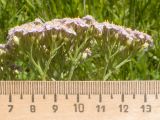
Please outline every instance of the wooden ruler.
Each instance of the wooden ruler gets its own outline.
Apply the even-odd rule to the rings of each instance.
[[[54,82],[44,81],[46,82],[38,81],[0,81],[0,120],[152,120],[160,120],[160,100],[159,96],[160,92],[160,81],[108,81],[104,82],[96,81],[60,81]]]

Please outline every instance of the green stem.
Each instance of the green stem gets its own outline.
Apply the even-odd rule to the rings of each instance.
[[[71,80],[72,79],[73,73],[75,69],[75,65],[72,64],[69,74],[68,80]]]
[[[33,50],[33,43],[32,43],[30,52],[29,56],[30,56],[31,61],[35,67],[38,71],[40,75],[42,78],[43,79],[45,79],[41,76],[43,76],[43,71],[41,67],[40,68],[40,64],[37,64],[34,59],[33,56],[33,52],[32,54]]]

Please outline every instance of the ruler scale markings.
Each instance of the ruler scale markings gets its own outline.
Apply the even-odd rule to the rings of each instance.
[[[85,86],[84,88],[85,82],[81,83],[83,82],[80,82],[81,90],[80,94],[82,95],[85,94],[86,96],[85,90],[86,92]]]
[[[95,87],[94,89],[94,82],[92,82],[92,94],[96,94],[94,92]]]
[[[43,82],[40,82],[40,86],[41,86],[40,93],[43,94],[43,96],[45,95],[45,92],[44,92],[44,85]],[[44,98],[44,97],[43,97]]]
[[[9,94],[8,93],[8,89],[9,91],[8,87],[8,83],[7,85],[8,81],[6,81],[5,88],[5,95]]]
[[[84,90],[82,86],[82,83],[85,83],[83,82],[79,82],[79,93],[81,96]]]
[[[76,87],[75,92],[77,92],[77,94],[81,94],[80,93],[79,85],[76,83],[80,83],[78,82],[75,83],[75,89]],[[75,93],[74,92],[74,94],[75,94]]]
[[[66,93],[65,95],[65,99],[68,99],[68,94]]]
[[[83,94],[87,95],[86,82],[82,83],[84,84],[80,83],[82,84],[82,90],[83,88],[82,94]]]
[[[84,83],[81,83],[81,88],[82,88],[81,92],[82,96],[83,94],[87,95],[85,91],[86,91],[86,86],[85,88],[86,82],[82,82]]]
[[[75,95],[73,94],[77,94],[76,91],[77,87],[76,89],[76,84],[74,80],[73,85],[74,86],[73,93],[71,94]],[[77,92],[78,92],[78,91],[77,90]]]
[[[82,92],[87,95],[89,94],[89,88],[87,88],[87,81],[86,83],[85,81],[83,86],[85,90]]]
[[[141,82],[139,80],[137,83],[138,90],[137,93],[140,94],[141,94]]]
[[[124,91],[127,86],[124,88],[123,86],[125,84],[125,82],[123,82],[122,83],[120,81],[122,93],[121,94],[125,94],[125,91]],[[119,91],[117,90],[117,91]],[[120,93],[119,94],[120,94]]]
[[[110,96],[110,89],[111,91],[110,85],[111,87],[110,83],[112,82],[108,81],[110,82],[106,83],[108,86],[107,85],[108,89],[108,93]]]
[[[157,91],[156,81],[155,83],[154,81],[154,86],[153,84],[152,89],[154,89],[154,94],[157,94],[156,90]]]
[[[88,95],[88,99],[92,99],[91,98],[90,92]]]
[[[154,94],[153,89],[151,87],[151,82],[148,82],[148,86],[149,86],[148,90],[149,94]]]
[[[14,91],[12,89],[12,86],[10,82],[8,82],[7,86],[8,92],[9,94],[13,94],[10,92]]]
[[[140,94],[141,94],[141,90],[140,92],[141,88],[140,86],[141,84],[140,83],[142,82],[138,81],[137,84],[138,90],[137,88],[137,93]]]
[[[124,94],[122,92],[121,98],[121,102],[124,102]]]
[[[101,84],[102,94],[104,94],[104,85],[102,80]]]
[[[65,86],[64,90],[64,94],[68,94],[68,92],[67,83],[65,81],[64,86]]]
[[[68,94],[71,94],[72,90],[73,89],[69,89],[72,88],[72,84],[71,86],[70,82],[67,82],[68,92]]]
[[[100,93],[101,93],[100,85],[100,81],[98,81],[98,84],[93,83],[95,84],[95,88],[97,88],[97,90],[95,91],[97,95]]]
[[[21,101],[23,98],[23,94],[21,92],[20,97]]]
[[[99,97],[99,101],[101,104],[102,100],[102,94],[100,92]]]
[[[129,94],[133,94],[132,90],[131,83],[129,83],[129,90],[130,90]]]
[[[31,92],[30,84],[32,83],[28,82],[25,82],[28,84],[27,88],[27,92],[30,96],[30,90]]]
[[[64,85],[60,80],[59,90],[59,94],[64,94],[63,91]]]
[[[149,81],[145,82],[145,91],[144,89],[145,92],[143,93],[148,94],[149,93],[148,88],[149,90],[148,82]]]
[[[94,89],[94,85],[93,82],[90,83],[91,85],[91,95],[94,94],[93,89]],[[88,86],[90,86],[89,84],[88,82]]]
[[[13,92],[14,90],[13,94],[17,94],[17,90],[19,89],[19,83],[18,81],[16,85],[15,82],[17,81],[14,81],[13,88],[14,89]]]
[[[110,93],[112,90],[113,94],[115,94],[115,91],[113,86],[113,82],[111,82],[111,89]]]
[[[35,100],[34,93],[32,93],[31,100],[31,101],[33,104]]]
[[[135,94],[139,94],[139,81],[137,82],[136,80],[136,88],[134,89],[135,93]]]
[[[155,93],[157,94],[157,98],[158,100],[158,95],[159,95],[158,91],[157,80],[155,83],[156,88],[155,86]]]
[[[69,85],[70,87],[68,88],[72,88],[70,90],[71,94],[70,92],[71,95],[73,93],[73,89],[74,89],[73,83],[70,83],[69,81]]]
[[[133,99],[135,99],[135,93],[133,93]]]
[[[71,89],[69,89],[68,85],[69,87],[68,83],[69,85],[69,82],[66,82],[66,86],[68,87],[66,87],[68,91],[67,91],[69,95]],[[67,94],[67,93],[66,92],[66,94]]]
[[[110,97],[112,100],[113,98],[113,94],[111,92]]]
[[[27,94],[27,86],[28,82],[24,82],[23,84],[24,94]]]
[[[158,99],[158,94],[156,93],[155,95],[155,99]]]
[[[80,100],[80,96],[78,92],[77,97],[77,102],[78,104]]]
[[[144,102],[147,102],[147,93],[145,93],[144,96]]]
[[[109,86],[110,90],[109,88],[109,94],[111,94],[111,90],[113,93],[112,89],[111,85],[112,86],[111,82],[109,82]]]
[[[38,88],[39,82],[35,82],[38,84],[35,84],[36,86],[35,85],[36,89],[34,90],[36,90],[34,94],[39,94],[39,89]]]
[[[6,84],[7,83],[3,82],[3,86],[4,90],[3,91],[4,95],[6,95]]]
[[[43,95],[43,99],[46,99],[46,96],[44,92]]]
[[[15,82],[14,80],[12,85],[11,83],[12,86],[12,90],[11,88],[12,94],[14,94],[16,93],[15,86]],[[16,87],[17,87],[18,90],[18,82]]]
[[[29,82],[28,85],[27,89],[29,96],[31,93],[31,89],[32,91],[31,86],[31,82]]]
[[[40,93],[41,85],[40,87],[40,82],[37,82],[37,93],[38,95],[42,95],[41,91]]]
[[[138,85],[137,81],[136,80],[135,84],[134,93],[137,94],[138,94],[138,88],[139,90]]]
[[[122,95],[124,91],[123,90],[123,86],[124,82],[119,82],[121,81],[118,82],[120,89],[120,91],[117,90],[117,86],[116,88],[116,92],[119,92],[116,94],[118,94],[122,93]]]
[[[7,117],[14,115],[6,112],[5,111],[15,112],[20,115],[12,119],[20,120],[26,113],[22,114],[21,110],[22,111],[29,109],[30,101],[33,105],[35,102],[38,106],[35,106],[37,114],[44,107],[43,111],[45,115],[46,114],[52,119],[52,118],[62,120],[60,114],[62,114],[60,110],[64,110],[63,114],[67,116],[69,115],[72,120],[73,115],[80,115],[82,118],[90,112],[103,112],[105,106],[100,103],[104,103],[108,106],[114,109],[106,109],[105,112],[107,114],[102,114],[102,120],[108,116],[112,118],[116,117],[109,114],[109,113],[116,114],[120,118],[124,117],[122,113],[126,106],[128,107],[128,111],[126,116],[139,116],[146,117],[150,118],[156,116],[157,120],[160,118],[159,112],[160,108],[159,109],[160,102],[159,104],[158,96],[160,92],[160,81],[117,81],[119,82],[111,81],[78,81],[80,82],[72,81],[60,81],[54,82],[48,81],[44,82],[36,81],[1,81],[0,84],[0,119]],[[45,99],[46,95],[50,95],[50,97],[54,98],[54,102],[62,103],[59,105],[49,106],[53,103],[53,99]],[[75,108],[77,112],[81,112],[84,114],[76,114],[72,111],[73,109],[73,105],[76,100]],[[105,99],[105,95],[109,96],[112,100],[108,103]],[[67,98],[69,94],[75,97],[75,101]],[[121,114],[119,114],[120,110],[117,110],[117,104],[122,105],[120,109],[122,109]],[[94,120],[94,118],[98,118],[99,116],[98,114],[94,114],[90,117]],[[31,118],[31,114],[26,112],[27,117]],[[64,95],[63,99],[59,99],[59,95]],[[48,104],[41,104],[41,99]],[[89,105],[90,106],[96,109],[88,109]],[[53,110],[58,112],[53,115]],[[52,114],[47,113],[51,109]],[[152,107],[152,111],[149,112],[150,107]],[[36,117],[42,116],[41,113]],[[131,100],[136,98],[136,100],[132,101]],[[68,100],[64,102],[65,99],[68,99]],[[99,103],[95,108],[98,101]],[[23,95],[27,95],[24,97],[23,99]],[[22,99],[19,102],[18,99]],[[83,105],[81,102],[83,99]],[[20,105],[25,103],[26,105]],[[86,120],[92,120],[87,118]],[[91,95],[93,96],[91,100]],[[27,104],[29,106],[27,109]],[[13,111],[11,110],[13,106]],[[18,98],[15,96],[18,95]],[[26,108],[22,107],[26,106]],[[46,113],[45,112],[45,108],[46,109]],[[125,120],[127,119],[122,118]],[[72,105],[72,107],[69,106]],[[28,100],[29,97],[29,102]]]
[[[102,83],[104,90],[104,94],[106,95],[107,94],[106,91],[107,91],[106,87],[106,83],[104,81],[103,84]]]
[[[93,87],[92,91],[93,89],[93,94],[97,95],[96,92],[97,94],[97,89],[94,81],[93,83]],[[98,85],[98,82],[97,83]]]
[[[58,92],[56,93],[60,94],[60,86],[58,85],[60,85],[60,81],[56,83],[58,84],[57,86],[57,90]]]
[[[47,85],[45,85],[46,89],[46,94],[54,94],[54,90],[56,92],[55,88],[56,90],[56,83],[53,82],[53,83],[49,81],[48,80],[45,84]],[[55,84],[55,85],[54,86],[54,84]],[[52,88],[52,89],[51,90],[51,88]]]
[[[52,87],[56,89],[53,91],[55,96],[56,93],[58,93],[57,88],[57,82],[53,83],[55,84],[55,88],[54,86]]]
[[[106,94],[109,95],[109,89],[110,91],[109,86],[109,81],[108,83],[106,82],[105,81],[106,90]]]
[[[3,90],[5,96],[6,94],[6,84],[7,83],[3,82],[4,88],[4,92]]]
[[[127,82],[127,91],[126,89],[127,94],[131,94],[130,83]]]
[[[62,82],[63,83],[63,87],[61,89],[64,91],[60,94],[64,94],[65,96],[65,84],[66,83]]]
[[[12,94],[10,92],[9,97],[9,102],[12,102]]]
[[[99,81],[96,85],[95,82],[93,82],[94,86],[94,94],[96,94],[96,96],[99,90],[99,88],[95,86],[98,84],[99,84]]]
[[[113,82],[98,82],[98,84],[95,82],[73,82],[75,83],[70,82],[62,83],[64,82],[59,82],[55,84],[54,82],[46,82],[42,83],[38,82],[30,82],[24,81],[26,82],[12,81],[2,81],[4,82],[0,82],[0,94],[11,94],[9,93],[16,94],[22,94],[20,93],[27,94],[33,94],[31,93],[37,94],[41,94],[45,92],[45,93],[50,94],[52,93],[65,94],[66,92],[71,94],[75,94],[79,93],[80,94],[89,94],[89,93],[93,94],[97,94],[101,93],[102,94],[122,94],[120,93],[129,94],[134,94],[132,93],[139,94],[159,94],[160,90],[159,91],[160,85],[160,83],[156,81],[146,81],[144,84],[143,81],[129,82],[131,83],[123,82],[117,82],[119,83]]]
[[[25,82],[21,82],[21,90],[22,94],[26,94],[25,91],[25,87],[24,86]]]
[[[126,89],[124,86],[124,90],[125,88],[124,93],[125,94],[127,95],[129,91],[128,88],[128,82],[127,84],[126,80],[124,85],[125,87],[126,85]]]
[[[54,102],[57,102],[57,95],[58,94],[54,93]]]

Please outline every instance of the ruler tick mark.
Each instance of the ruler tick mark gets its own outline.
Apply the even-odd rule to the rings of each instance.
[[[158,94],[156,92],[155,99],[158,99]]]
[[[88,95],[88,99],[92,99],[91,98],[90,92]]]
[[[99,101],[101,104],[102,100],[102,94],[99,94]]]
[[[12,102],[12,94],[10,92],[9,97],[9,102]]]
[[[20,97],[21,101],[23,98],[23,94],[21,92]]]
[[[122,92],[121,98],[121,102],[124,102],[124,94]]]
[[[77,94],[77,102],[81,101],[80,100],[80,96],[81,95]]]
[[[135,92],[133,95],[133,99],[135,99]]]
[[[145,92],[144,97],[144,102],[147,102],[147,94]]]
[[[44,93],[43,95],[43,99],[46,99],[46,95]]]
[[[34,94],[32,94],[32,102],[33,104],[35,100],[34,99]]]
[[[68,94],[65,94],[65,99],[68,99]]]
[[[110,98],[113,99],[113,94],[112,95],[111,93]]]
[[[57,94],[54,94],[54,102],[57,102]]]

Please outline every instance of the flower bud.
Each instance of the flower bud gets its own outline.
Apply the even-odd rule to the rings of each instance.
[[[16,36],[14,36],[13,39],[13,41],[15,45],[19,45],[19,38]]]

